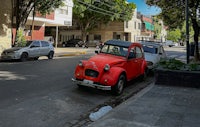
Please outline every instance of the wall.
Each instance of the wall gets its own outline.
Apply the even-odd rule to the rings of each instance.
[[[11,15],[12,9],[11,4],[12,6],[11,0],[7,0],[6,2],[2,0],[0,0],[1,4],[0,5],[0,18],[1,16],[0,21],[0,53],[1,53],[3,49],[10,48],[11,46],[12,33],[11,30]]]

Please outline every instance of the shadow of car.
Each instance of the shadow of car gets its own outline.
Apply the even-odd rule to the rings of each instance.
[[[36,61],[41,56],[47,56],[49,60],[50,59],[53,59],[54,55],[54,48],[51,42],[42,40],[29,40],[31,41],[27,41],[25,47],[14,47],[9,49],[5,49],[2,53],[1,56],[1,60],[19,60],[23,62],[24,61],[25,61],[30,58],[34,58]]]

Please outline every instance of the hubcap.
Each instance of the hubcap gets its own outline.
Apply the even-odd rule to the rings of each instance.
[[[120,93],[123,89],[124,81],[122,80],[120,80],[118,84],[118,92]]]

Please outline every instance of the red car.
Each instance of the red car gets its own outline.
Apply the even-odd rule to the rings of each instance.
[[[74,77],[76,77],[71,79],[79,86],[85,86],[99,89],[104,90],[112,90],[113,94],[120,95],[123,91],[124,87],[126,84],[126,82],[138,77],[141,76],[145,77],[146,76],[147,68],[147,64],[144,57],[144,53],[142,47],[142,45],[138,43],[132,43],[127,41],[115,40],[110,40],[106,42],[105,41],[104,45],[100,51],[100,52],[93,56],[89,59],[80,61],[78,65],[76,67]]]

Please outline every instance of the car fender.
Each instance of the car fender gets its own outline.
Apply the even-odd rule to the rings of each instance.
[[[111,67],[110,70],[103,74],[100,80],[100,83],[106,85],[110,86],[114,86],[117,82],[120,75],[121,74],[125,72],[126,71],[122,68],[118,67]]]

